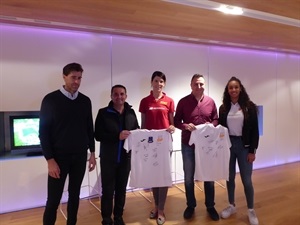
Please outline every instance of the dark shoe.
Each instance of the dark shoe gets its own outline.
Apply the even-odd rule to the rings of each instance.
[[[207,212],[208,212],[212,220],[217,221],[219,220],[219,215],[214,207],[210,208],[207,208]]]
[[[114,220],[114,225],[125,225],[125,222],[124,222],[122,217],[115,217]]]
[[[149,215],[149,218],[152,219],[157,219],[158,215],[158,211],[154,212],[156,211],[152,210]]]
[[[185,210],[183,215],[184,219],[191,219],[194,213],[194,208],[190,207],[187,207]]]

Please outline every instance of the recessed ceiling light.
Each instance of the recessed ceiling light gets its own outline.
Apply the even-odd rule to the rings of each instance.
[[[242,16],[244,16],[257,19],[279,23],[291,26],[300,27],[300,20],[278,15],[273,14],[260,11],[243,8],[244,9],[240,9],[243,11]],[[160,0],[162,1],[179,4],[200,8],[211,10],[219,10],[220,6],[220,3],[209,0]]]
[[[227,5],[222,5],[218,8],[216,8],[217,10],[222,12],[226,14],[239,15],[243,14],[243,9],[239,7]]]

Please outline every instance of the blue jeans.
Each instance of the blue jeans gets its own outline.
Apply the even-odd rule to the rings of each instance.
[[[194,189],[194,184],[195,162],[195,152],[194,148],[191,147],[182,143],[182,157],[183,161],[184,179],[185,191],[187,202],[187,206],[193,208],[197,207]],[[214,198],[215,194],[214,181],[206,181],[204,182],[205,204],[207,208],[211,208],[215,206]]]
[[[247,160],[248,152],[249,154],[248,149],[244,147],[241,137],[230,136],[231,143],[232,145],[230,149],[229,175],[229,181],[227,181],[227,183],[228,199],[230,204],[234,204],[235,202],[235,198],[234,194],[235,190],[236,163],[237,160],[240,172],[241,179],[244,187],[244,192],[246,197],[247,203],[247,208],[252,209],[254,205],[254,191],[252,183],[252,177],[253,163],[249,163]]]

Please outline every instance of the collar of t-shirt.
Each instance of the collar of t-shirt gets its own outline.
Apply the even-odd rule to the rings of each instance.
[[[65,90],[63,86],[60,88],[60,91],[68,98],[72,100],[75,100],[76,99],[78,95],[78,91],[76,91],[73,95],[69,92]]]
[[[158,99],[161,99],[165,97],[166,95],[166,93],[162,92],[162,96]],[[150,97],[151,95],[153,99],[155,99],[153,95],[153,91],[151,89],[150,93]]]

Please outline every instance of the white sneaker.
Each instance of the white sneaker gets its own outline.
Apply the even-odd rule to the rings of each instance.
[[[230,204],[229,206],[224,209],[223,210],[221,213],[221,217],[225,219],[232,215],[232,214],[236,213],[236,209],[235,206],[234,206]]]
[[[248,211],[248,215],[249,221],[251,225],[259,225],[259,222],[255,212],[254,209],[249,209]]]

